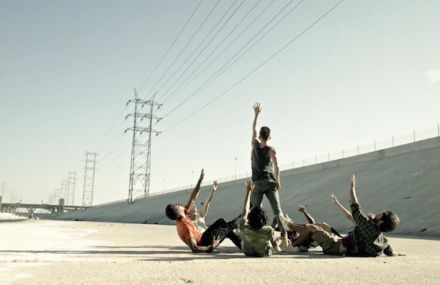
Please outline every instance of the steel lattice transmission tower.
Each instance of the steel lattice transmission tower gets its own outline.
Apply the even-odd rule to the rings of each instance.
[[[64,199],[64,201],[66,201],[67,195],[67,184],[68,184],[67,180],[61,180],[61,182],[59,190],[58,200],[60,199]]]
[[[128,114],[125,118],[133,117],[133,127],[127,129],[123,132],[132,131],[132,145],[130,165],[129,184],[128,202],[132,203],[137,193],[142,192],[145,198],[149,195],[150,187],[151,165],[151,147],[152,135],[153,133],[157,135],[160,133],[152,128],[153,119],[160,120],[160,118],[154,117],[153,112],[155,106],[159,107],[163,105],[154,102],[155,96],[148,100],[139,99],[136,89],[134,91],[134,99],[128,101],[127,105],[131,103],[134,104],[134,113]],[[149,107],[149,113],[143,113],[139,111],[146,105]],[[144,119],[148,119],[148,126],[142,125]],[[145,134],[148,134],[147,138],[143,140]]]
[[[76,177],[77,173],[75,172],[68,172],[67,187],[66,199],[65,200],[66,205],[74,205],[75,192],[76,184]]]
[[[86,152],[85,164],[84,173],[83,190],[82,205],[85,206],[92,206],[93,204],[94,188],[94,183],[96,167],[96,161],[97,153],[90,152]]]

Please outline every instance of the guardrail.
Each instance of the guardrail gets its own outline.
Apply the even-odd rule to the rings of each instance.
[[[394,147],[440,136],[440,124],[439,122],[435,128],[427,129],[418,131],[414,130],[403,135],[396,136],[392,135],[390,138],[382,140],[374,140],[370,143],[348,148],[343,148],[339,151],[333,152],[329,152],[326,154],[321,154],[288,163],[284,163],[280,164],[280,170],[292,169],[341,159],[355,156],[376,151]],[[211,181],[207,181],[205,184],[211,184],[215,180],[222,183],[251,177],[251,172],[237,173],[239,174],[219,178]],[[150,197],[184,190],[193,188],[194,185],[189,184],[181,186],[167,189],[163,191],[155,192],[150,194]],[[136,198],[141,198],[144,196],[140,196]]]

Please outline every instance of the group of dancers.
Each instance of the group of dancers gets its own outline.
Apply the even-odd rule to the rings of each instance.
[[[200,212],[197,211],[196,202],[204,176],[203,168],[197,183],[187,203],[183,205],[178,203],[166,205],[165,213],[168,218],[176,221],[177,232],[181,240],[195,253],[204,252],[211,252],[226,238],[230,239],[246,256],[263,257],[272,255],[273,249],[277,251],[284,251],[288,248],[296,248],[300,251],[306,251],[312,247],[320,246],[324,254],[348,256],[365,256],[374,257],[383,254],[390,256],[402,255],[392,249],[383,233],[392,231],[399,227],[400,221],[399,217],[391,211],[387,211],[377,214],[363,214],[356,193],[356,177],[352,176],[349,191],[351,211],[345,208],[338,200],[336,196],[332,195],[331,200],[341,211],[354,227],[348,234],[342,235],[327,223],[316,223],[305,207],[300,205],[298,210],[307,218],[308,224],[297,224],[282,212],[279,195],[281,182],[276,150],[267,144],[270,139],[270,129],[265,126],[261,127],[257,137],[257,121],[262,109],[260,103],[253,104],[254,116],[252,130],[252,179],[246,182],[243,213],[233,220],[228,222],[221,218],[217,220],[208,227],[205,220],[209,207],[214,195],[218,188],[218,183],[214,181],[212,189]],[[275,217],[274,221],[270,225],[265,210],[261,207],[263,196],[267,197]],[[275,232],[280,231],[279,237]]]

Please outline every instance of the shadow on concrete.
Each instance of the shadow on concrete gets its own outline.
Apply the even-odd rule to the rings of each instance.
[[[111,250],[107,251],[99,250],[0,250],[0,254],[6,254],[10,253],[11,254],[16,253],[21,254],[19,253],[26,254],[67,254],[86,254],[90,255],[94,254],[99,255],[99,254],[106,255],[144,255],[167,254],[178,254],[185,253],[188,251],[176,250],[137,250],[129,251],[131,250],[126,251],[122,250]]]
[[[179,250],[183,250],[187,251],[188,249],[188,247],[184,246],[177,246],[173,247],[161,245],[136,245],[134,246],[93,246],[94,248],[107,249],[127,248],[134,248],[132,249],[139,248],[157,248],[168,249]]]

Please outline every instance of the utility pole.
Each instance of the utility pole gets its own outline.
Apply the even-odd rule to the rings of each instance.
[[[66,204],[69,205],[74,205],[75,192],[76,180],[76,172],[69,172],[68,174],[67,187]]]
[[[67,180],[62,180],[60,185],[59,194],[59,199],[64,199],[65,202],[67,198],[67,184],[68,184]]]
[[[127,105],[131,103],[134,104],[134,113],[128,114],[125,118],[133,117],[133,127],[125,129],[124,134],[128,131],[132,131],[132,145],[130,165],[128,202],[132,203],[137,192],[141,192],[143,189],[144,198],[149,195],[150,188],[151,166],[151,146],[152,136],[153,132],[157,135],[161,133],[152,128],[153,118],[159,122],[160,118],[154,117],[153,113],[155,105],[159,108],[163,104],[158,104],[154,102],[156,93],[150,100],[143,100],[138,98],[137,90],[134,90],[134,99],[128,101]],[[146,105],[148,105],[151,113],[143,113],[139,111]],[[141,141],[142,135],[147,133],[148,137],[144,144]],[[141,124],[144,119],[149,119],[147,127],[142,126]]]
[[[86,153],[84,173],[83,188],[82,206],[92,206],[93,204],[94,188],[94,183],[96,167],[96,161],[97,153],[87,152]]]

